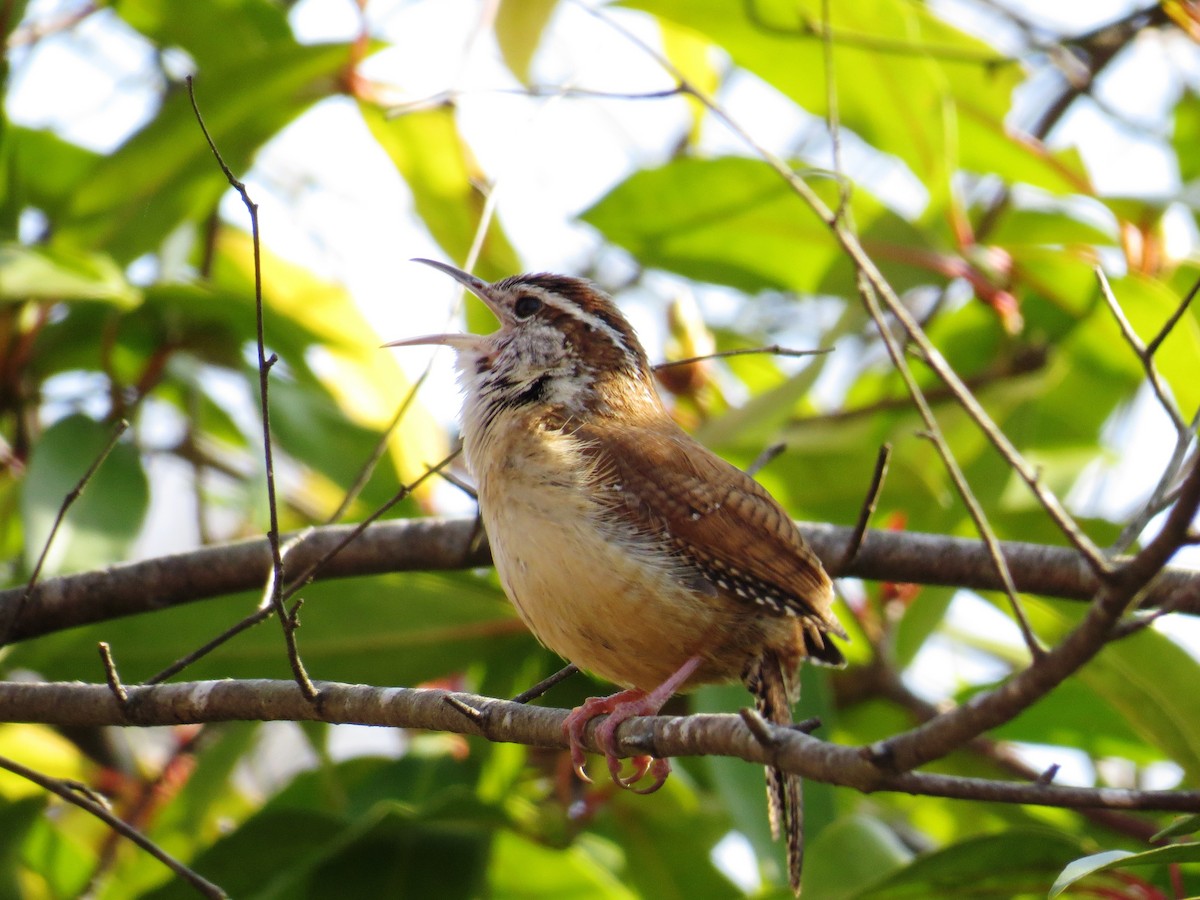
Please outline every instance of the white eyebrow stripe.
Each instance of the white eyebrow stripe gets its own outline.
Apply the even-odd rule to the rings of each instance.
[[[606,335],[613,343],[627,354],[634,355],[633,351],[626,342],[624,334],[603,319],[582,309],[578,304],[559,294],[534,285],[528,285],[524,290],[536,292],[546,304],[569,315],[593,329]]]

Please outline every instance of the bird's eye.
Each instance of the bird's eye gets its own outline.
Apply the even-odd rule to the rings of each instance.
[[[542,302],[538,297],[527,294],[519,297],[515,302],[513,308],[514,315],[520,319],[526,319],[535,314],[542,306]]]

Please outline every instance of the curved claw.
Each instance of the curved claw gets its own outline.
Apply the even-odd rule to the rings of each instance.
[[[575,759],[575,753],[572,751],[572,767],[575,774],[581,781],[587,784],[592,784],[593,782],[587,773],[585,763],[580,759]]]
[[[619,786],[626,789],[633,789],[634,785],[642,779],[651,768],[654,758],[647,756],[639,756],[630,758],[634,769],[629,776],[621,776],[622,762],[620,758],[611,755],[606,757],[612,780]]]
[[[645,788],[639,788],[628,786],[634,793],[645,795],[654,793],[664,785],[671,770],[670,762],[666,759],[652,758],[652,761],[648,769],[649,773],[653,775],[655,779],[654,783]]]

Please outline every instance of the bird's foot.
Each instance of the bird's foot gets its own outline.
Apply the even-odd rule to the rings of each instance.
[[[657,715],[670,697],[696,672],[704,659],[699,655],[692,655],[668,679],[650,692],[632,688],[603,698],[590,698],[568,715],[562,727],[569,744],[574,771],[584,782],[591,782],[585,771],[586,756],[583,747],[584,733],[591,720],[602,715],[608,716],[597,728],[596,741],[605,755],[610,773],[615,783],[624,788],[645,794],[652,793],[662,786],[671,771],[669,760],[647,756],[633,757],[634,772],[629,776],[621,776],[621,762],[615,742],[616,731],[622,723],[633,717]],[[633,787],[648,774],[653,775],[655,781],[647,788]]]
[[[611,777],[616,784],[639,793],[652,793],[661,787],[670,771],[669,762],[648,756],[632,757],[633,771],[628,777],[621,774],[623,761],[618,754],[615,734],[620,725],[632,717],[658,714],[665,700],[635,688],[605,697],[590,698],[570,713],[564,723],[563,730],[569,742],[573,767],[577,775],[586,782],[592,782],[585,769],[584,732],[591,721],[600,716],[608,716],[597,728],[596,739],[604,753]],[[641,789],[633,787],[648,774],[653,774],[655,781],[650,787]]]

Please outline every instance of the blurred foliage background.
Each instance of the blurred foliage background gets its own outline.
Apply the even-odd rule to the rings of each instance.
[[[743,467],[776,443],[785,450],[757,475],[798,518],[852,525],[883,442],[895,449],[875,525],[973,537],[976,533],[856,296],[853,269],[826,229],[785,183],[633,41],[643,39],[835,204],[846,199],[864,245],[992,416],[1101,544],[1111,544],[1149,496],[1177,439],[1098,288],[1098,263],[1141,339],[1154,338],[1200,275],[1195,217],[1200,176],[1200,24],[1194,4],[1065,4],[1050,12],[1016,2],[633,0],[592,12],[566,0],[366,2],[2,0],[4,115],[0,120],[0,571],[9,586],[28,580],[61,502],[124,418],[133,423],[66,519],[42,570],[45,577],[265,531],[266,523],[254,353],[253,260],[246,215],[204,143],[181,79],[190,73],[216,146],[263,206],[263,277],[283,527],[362,519],[453,446],[453,404],[443,362],[413,399],[424,361],[379,351],[382,341],[425,331],[454,305],[451,287],[402,263],[412,255],[446,258],[489,278],[550,267],[595,278],[630,312],[658,359],[773,344],[833,351],[804,361],[758,354],[663,373],[676,416],[710,446]],[[367,734],[349,727],[233,725],[88,734],[0,724],[0,753],[107,792],[117,812],[236,897],[780,897],[780,849],[769,842],[759,767],[724,759],[681,760],[665,790],[648,799],[571,781],[562,755],[435,734]],[[1108,816],[907,796],[871,796],[806,784],[809,898],[1043,896],[1068,862],[1102,850],[1141,851],[1169,816]],[[1063,783],[1196,788],[1200,773],[1197,628],[1167,622],[1114,646],[1023,716],[933,769],[1001,778],[1061,762]],[[510,697],[561,665],[520,628],[490,572],[352,578],[306,589],[301,651],[314,678],[384,684],[450,683]],[[907,729],[935,703],[967,697],[1027,661],[1003,602],[947,589],[843,582],[852,666],[844,673],[806,672],[801,715],[821,715],[826,739],[861,744]],[[160,864],[18,778],[0,774],[0,897],[186,897]],[[259,598],[245,594],[52,635],[0,650],[4,677],[100,680],[94,644],[109,640],[128,683],[147,677],[251,611]],[[1062,544],[1062,537],[963,413],[918,365],[949,443],[1000,538]],[[1150,860],[1085,880],[1080,896],[1181,897],[1200,892],[1197,867]],[[189,669],[186,677],[290,677],[279,633],[270,626],[250,631]],[[1191,306],[1159,349],[1156,363],[1185,419],[1200,406],[1200,305]],[[1026,598],[1039,634],[1051,641],[1080,616],[1077,603]],[[401,518],[470,507],[444,484],[395,507]],[[676,710],[731,711],[746,703],[742,688],[713,688],[677,702]],[[577,677],[546,701],[565,707],[605,688]],[[488,328],[482,306],[469,305],[467,327]],[[833,172],[832,113],[845,179]]]

